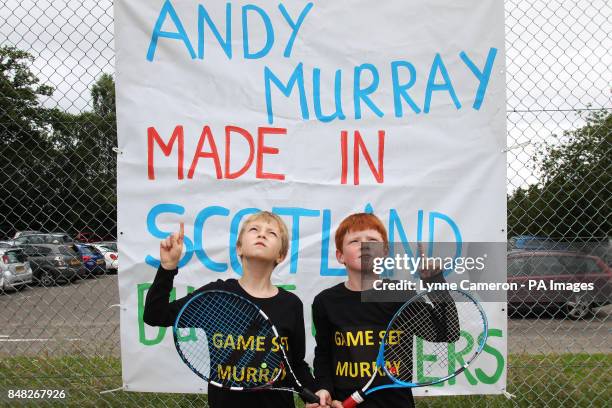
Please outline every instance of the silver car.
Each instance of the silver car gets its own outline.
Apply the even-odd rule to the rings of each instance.
[[[0,248],[0,291],[5,291],[9,289],[16,289],[20,286],[32,283],[32,270],[29,261],[21,248]]]

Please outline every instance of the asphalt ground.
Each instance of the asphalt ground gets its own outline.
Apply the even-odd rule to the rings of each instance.
[[[0,356],[72,355],[76,354],[120,357],[119,299],[116,275],[106,275],[47,288],[34,286],[17,291],[0,294]],[[524,318],[508,318],[509,337],[508,353],[540,354],[555,353],[612,353],[612,304],[597,310],[594,315],[585,320],[574,321],[546,315],[534,315]]]

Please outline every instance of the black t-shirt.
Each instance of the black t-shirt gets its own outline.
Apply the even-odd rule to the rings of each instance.
[[[398,309],[403,305],[399,302],[380,303],[370,302],[362,302],[362,292],[348,290],[343,282],[323,291],[315,297],[312,307],[313,321],[316,331],[316,343],[314,363],[315,377],[319,388],[328,389],[334,399],[342,401],[355,391],[362,388],[372,375],[380,343],[388,323]],[[412,392],[408,389],[384,389],[372,394],[358,407],[363,408],[414,407]],[[373,384],[385,383],[385,379],[379,375]]]
[[[237,294],[253,302],[267,315],[278,330],[282,342],[285,337],[288,347],[286,347],[287,357],[296,376],[303,386],[312,390],[315,386],[308,365],[304,360],[305,354],[305,333],[304,328],[303,305],[300,299],[295,295],[280,288],[278,294],[269,298],[255,298],[248,294],[240,285],[236,279],[220,280],[210,283],[198,289],[185,297],[169,303],[170,292],[173,286],[173,279],[179,270],[167,271],[160,267],[157,272],[153,283],[147,293],[143,318],[144,322],[152,326],[158,326],[169,327],[173,325],[180,310],[191,297],[200,292],[207,290],[223,290]],[[240,392],[222,389],[209,385],[208,403],[211,408],[250,407],[264,408],[275,407],[294,407],[293,393],[282,391]],[[292,386],[288,377],[284,380],[275,383],[274,387]]]
[[[402,302],[363,302],[364,298],[372,299],[372,291],[364,292],[352,291],[345,287],[344,282],[323,291],[315,297],[312,307],[313,322],[316,330],[316,343],[314,363],[314,371],[318,389],[328,389],[334,399],[342,401],[365,385],[376,369],[376,358],[389,322],[403,304]],[[459,333],[449,333],[445,323],[456,318],[456,310],[452,304],[450,310],[447,304],[440,302],[430,306],[418,301],[406,312],[418,314],[420,321],[438,322],[435,329],[437,341],[450,341],[450,337]],[[369,395],[359,407],[365,408],[414,407],[414,402],[410,388],[389,388],[379,390]],[[412,372],[412,360],[408,367],[402,367],[403,361],[385,361],[391,370]],[[370,387],[390,383],[382,369]],[[425,280],[429,282],[445,282],[440,274]],[[388,334],[390,343],[397,340],[402,332]],[[437,294],[438,300],[449,300],[444,293]],[[405,292],[404,301],[417,293]]]

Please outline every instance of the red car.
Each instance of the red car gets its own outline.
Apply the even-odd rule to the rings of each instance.
[[[593,309],[611,303],[612,295],[612,269],[598,257],[577,252],[559,251],[516,251],[508,253],[508,283],[518,283],[518,289],[508,291],[508,302],[510,311],[526,310],[530,311],[540,308],[562,310],[568,318],[580,319],[589,315]]]

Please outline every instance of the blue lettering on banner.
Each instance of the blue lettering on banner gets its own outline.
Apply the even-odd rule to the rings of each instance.
[[[232,217],[229,208],[219,206],[209,206],[199,211],[194,220],[193,240],[185,236],[185,253],[180,262],[178,267],[185,267],[195,254],[200,263],[210,271],[219,272],[226,272],[230,267],[238,275],[242,275],[242,268],[236,252],[237,239],[241,221],[249,215],[261,211],[257,208],[251,207],[238,210]],[[303,218],[321,218],[320,276],[346,276],[346,268],[331,267],[329,263],[330,249],[335,247],[332,237],[332,209],[323,209],[319,210],[297,207],[274,207],[271,211],[280,216],[289,218],[288,223],[291,234],[289,255],[290,259],[290,274],[298,273],[300,252],[301,222]],[[205,231],[206,221],[213,217],[230,218],[228,230],[229,234],[228,251],[229,264],[211,258],[204,248],[207,234]],[[397,210],[392,208],[389,212],[389,220],[388,229],[390,242],[401,242],[408,254],[412,255],[408,242],[422,242],[424,210],[418,210],[417,215],[416,239],[409,239]],[[160,215],[176,214],[181,216],[185,214],[185,208],[177,204],[159,204],[152,207],[147,215],[147,230],[155,238],[163,239],[171,234],[158,229],[157,220]],[[429,244],[429,257],[433,248],[434,229],[437,225],[436,221],[441,221],[450,227],[453,232],[458,251],[455,256],[461,256],[462,237],[458,226],[450,216],[439,212],[428,212]],[[146,255],[145,262],[156,269],[160,264],[159,260],[151,255]],[[373,214],[373,206],[368,203],[364,208],[364,212]],[[216,232],[212,236],[217,239],[220,233]]]

